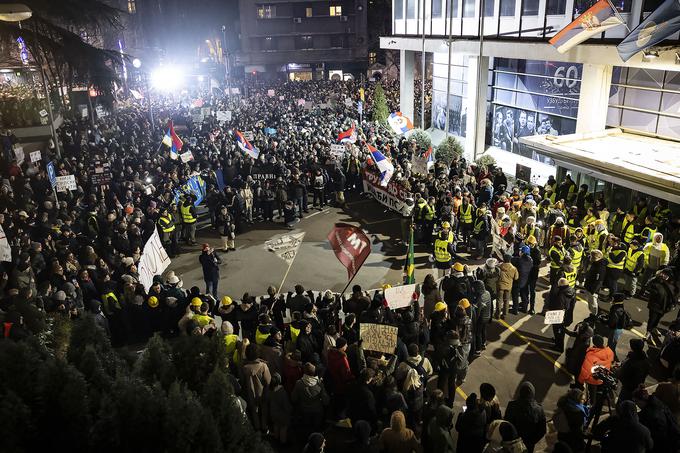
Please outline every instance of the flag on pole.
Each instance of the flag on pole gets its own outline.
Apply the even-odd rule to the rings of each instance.
[[[353,126],[349,129],[339,134],[337,140],[342,143],[355,143],[357,139],[356,129],[354,125],[351,125]]]
[[[380,181],[381,179],[380,185],[386,188],[394,172],[394,167],[390,161],[376,148],[371,145],[367,143],[367,146],[371,154],[371,157],[380,172],[381,176]]]
[[[172,120],[168,120],[168,128],[166,133],[162,141],[164,145],[170,148],[170,157],[176,160],[179,156],[179,151],[181,151],[183,144],[182,140],[179,138],[175,132],[174,127]]]
[[[635,54],[643,50],[653,46],[666,39],[680,30],[680,3],[676,0],[666,0],[620,42],[617,48],[618,53],[623,61],[627,61]]]
[[[388,118],[388,123],[395,133],[400,135],[412,130],[414,126],[409,118],[405,116],[400,112],[395,112],[390,114]]]
[[[410,236],[408,250],[404,267],[404,285],[412,284],[415,283],[415,277],[414,273],[415,267],[414,260],[414,233],[413,228],[410,228]]]
[[[258,159],[260,151],[250,143],[240,131],[235,131],[238,147],[244,152],[250,156],[254,159]]]
[[[269,240],[265,242],[265,248],[290,265],[292,263],[298,252],[306,232],[282,236],[276,239]]]
[[[432,146],[430,146],[428,150],[424,155],[426,159],[427,170],[429,171],[434,164],[435,164],[435,158]]]
[[[623,24],[623,22],[612,7],[609,0],[600,0],[587,10],[554,36],[549,43],[555,47],[559,53],[564,53],[579,44],[609,29]]]
[[[349,281],[353,278],[361,267],[371,252],[370,240],[362,230],[355,226],[343,223],[336,223],[333,229],[327,237],[334,252],[337,258],[347,270]]]

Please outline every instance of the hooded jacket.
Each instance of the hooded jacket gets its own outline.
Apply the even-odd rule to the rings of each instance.
[[[477,310],[478,316],[477,320],[479,324],[486,324],[491,320],[492,305],[492,301],[490,293],[486,289],[484,282],[480,280],[475,280],[473,283],[473,293],[475,296],[475,305]]]
[[[334,389],[334,393],[339,394],[344,394],[347,385],[353,378],[346,353],[336,348],[332,348],[328,350],[327,363],[327,371]]]
[[[396,412],[392,414],[389,428],[384,429],[379,438],[380,451],[392,453],[405,453],[422,452],[422,448],[418,442],[412,430],[407,428],[403,412]]]
[[[455,452],[455,446],[450,433],[451,426],[453,422],[453,411],[447,405],[442,405],[437,408],[434,418],[429,423],[427,429],[427,434],[429,438],[429,450],[433,453],[451,453]]]
[[[605,420],[594,427],[593,432],[596,437],[604,437],[601,443],[601,449],[602,453],[618,453],[622,452],[633,453],[644,453],[651,452],[654,444],[649,429],[642,425],[639,421],[635,404],[631,401],[627,400],[620,403],[617,409],[617,414]]]
[[[599,348],[593,346],[587,349],[585,357],[578,378],[578,382],[582,384],[586,383],[594,385],[601,385],[602,381],[593,378],[592,373],[592,368],[596,365],[600,365],[609,370],[611,367],[614,357],[614,353],[609,347]]]
[[[498,291],[508,291],[512,289],[513,284],[515,280],[518,280],[519,276],[518,270],[515,266],[510,263],[503,263],[499,266],[500,270],[500,274],[498,282]]]
[[[293,390],[291,397],[291,401],[298,412],[304,416],[315,417],[322,417],[324,412],[324,407],[328,404],[329,399],[322,382],[319,378],[314,376],[304,375],[301,379],[297,381]]]
[[[513,424],[517,430],[519,435],[527,446],[534,445],[544,437],[547,431],[546,424],[546,418],[542,406],[535,399],[535,388],[531,383],[525,381],[520,385],[519,392],[519,399],[509,402],[505,414],[505,420]]]

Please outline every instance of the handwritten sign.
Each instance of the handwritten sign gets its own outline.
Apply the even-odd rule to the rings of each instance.
[[[565,314],[565,310],[553,310],[549,311],[546,311],[545,316],[544,324],[550,325],[555,324],[559,324],[563,323]]]
[[[77,183],[76,185],[75,175],[68,175],[64,176],[56,176],[56,188],[57,192],[64,192],[77,190]]]
[[[397,343],[397,335],[398,331],[397,327],[388,325],[369,323],[360,323],[360,337],[363,341],[363,349],[388,354],[394,354]]]
[[[193,160],[194,159],[193,155],[191,151],[187,151],[187,152],[180,154],[181,161],[184,163],[186,163]]]
[[[296,234],[286,235],[265,242],[265,247],[268,251],[273,252],[276,256],[290,264],[292,263],[298,252],[304,237],[305,232]]]
[[[39,161],[42,160],[41,152],[39,149],[38,151],[34,151],[30,153],[31,164]]]
[[[273,97],[275,94],[275,90],[271,89],[270,88],[267,92],[267,94],[269,97]]]
[[[408,285],[396,286],[385,290],[385,298],[389,307],[393,309],[408,307],[410,306],[412,300],[414,300],[413,296],[416,291],[416,284],[410,284]]]
[[[152,284],[154,276],[159,275],[168,267],[171,261],[163,246],[157,228],[153,233],[145,245],[137,267],[138,268],[139,280],[142,284],[147,292]]]
[[[251,141],[254,139],[254,135],[253,131],[245,131],[243,134],[246,139],[246,140]]]
[[[14,148],[14,152],[17,163],[18,164],[20,164],[24,162],[25,158],[25,154],[23,148],[24,147],[18,147],[18,146]]]
[[[298,99],[297,101],[297,105],[300,106],[305,106],[306,102],[306,100],[304,99]]]
[[[279,100],[282,101],[286,98],[283,96],[279,96]]]
[[[344,156],[346,149],[344,145],[342,144],[331,144],[331,154],[339,158],[341,158]]]
[[[216,115],[216,119],[221,122],[227,121],[231,121],[232,117],[232,112],[227,110],[228,111],[217,111]]]

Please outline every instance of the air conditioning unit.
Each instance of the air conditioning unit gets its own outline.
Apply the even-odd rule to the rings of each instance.
[[[348,20],[348,16],[341,16],[341,21],[343,22],[347,22]]]
[[[294,22],[297,23],[302,23],[302,18],[298,17],[296,17],[295,19],[294,17]]]

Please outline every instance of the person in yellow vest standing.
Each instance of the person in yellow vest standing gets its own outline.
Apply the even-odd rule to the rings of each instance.
[[[612,234],[608,236],[609,246],[606,253],[607,265],[607,270],[605,280],[605,285],[609,290],[609,298],[614,294],[618,292],[618,280],[622,273],[626,257],[626,245],[622,243],[620,239]]]
[[[180,199],[180,203],[179,206],[182,219],[184,240],[186,241],[188,245],[196,245],[195,237],[197,217],[196,209],[194,205],[194,196],[187,194],[184,199]]]
[[[470,250],[469,240],[473,227],[473,206],[467,197],[464,197],[458,212],[458,232],[461,237],[463,242],[466,246],[466,250]]]
[[[453,242],[449,242],[449,234],[445,231],[440,231],[438,236],[434,242],[434,266],[437,270],[438,274],[440,278],[446,275],[447,270],[451,269],[451,262],[452,258],[455,254],[454,246]]]
[[[550,261],[550,282],[551,286],[556,285],[559,278],[564,258],[566,254],[566,250],[564,249],[563,244],[562,237],[558,236],[554,236],[552,239],[552,245],[548,252],[548,257]]]
[[[160,231],[162,243],[167,249],[170,258],[176,257],[179,253],[176,226],[174,217],[170,214],[168,209],[164,208],[161,213],[157,222]]]
[[[634,239],[631,244],[626,253],[626,256],[623,273],[623,279],[624,283],[623,292],[627,297],[630,297],[636,293],[638,277],[640,276],[644,268],[644,256],[643,249],[638,240]]]
[[[422,214],[423,226],[423,232],[424,238],[427,243],[430,243],[432,240],[433,231],[435,222],[436,212],[436,201],[434,197],[429,197],[426,205],[424,206]]]
[[[636,226],[636,216],[634,212],[629,211],[623,221],[621,233],[620,237],[623,242],[628,246],[637,235]]]
[[[651,242],[645,245],[643,249],[644,259],[644,270],[640,282],[637,296],[639,297],[643,295],[647,288],[646,287],[649,281],[656,273],[660,269],[668,265],[670,258],[670,252],[669,248],[664,242],[664,237],[662,233],[655,233]]]
[[[569,254],[571,258],[571,264],[574,268],[576,272],[576,281],[579,281],[582,274],[582,265],[583,261],[584,249],[583,245],[577,234],[575,234],[570,236],[570,244],[568,250]]]
[[[639,237],[639,242],[642,247],[649,242],[651,242],[655,233],[659,230],[658,229],[653,217],[650,215],[648,215],[645,220],[645,225],[640,232]]]

